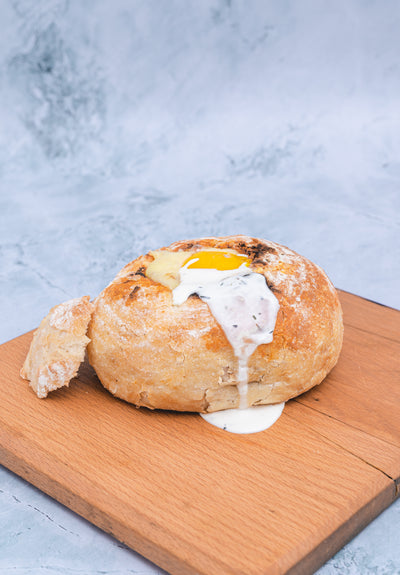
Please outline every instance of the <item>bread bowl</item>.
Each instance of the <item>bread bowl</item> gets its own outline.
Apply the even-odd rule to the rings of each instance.
[[[210,237],[181,241],[139,257],[126,265],[94,301],[94,309],[88,330],[88,358],[103,385],[114,395],[139,407],[207,413],[239,407],[240,399],[238,388],[238,358],[224,330],[214,316],[207,302],[194,293],[177,305],[173,300],[173,291],[179,283],[180,272],[188,259],[203,251],[218,251],[246,258],[249,272],[263,276],[266,285],[279,303],[271,341],[257,346],[248,359],[248,387],[246,393],[247,405],[252,406],[284,402],[319,384],[336,364],[342,344],[343,326],[341,306],[334,286],[320,267],[288,248],[277,243],[241,235],[222,237]]]

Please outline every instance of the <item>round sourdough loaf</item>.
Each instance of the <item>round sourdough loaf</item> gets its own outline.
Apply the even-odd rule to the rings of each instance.
[[[343,332],[342,311],[335,288],[321,268],[288,248],[273,242],[244,236],[210,237],[176,243],[138,258],[125,266],[107,288],[96,298],[94,311],[89,327],[88,357],[102,384],[114,395],[138,406],[181,411],[210,412],[239,406],[239,398],[236,376],[237,360],[223,330],[213,316],[207,304],[194,294],[180,305],[173,305],[171,288],[176,284],[177,269],[163,275],[164,280],[156,281],[157,274],[149,273],[152,263],[162,256],[166,262],[182,262],[194,252],[210,248],[227,250],[246,255],[251,261],[249,270],[262,274],[280,304],[272,342],[258,347],[249,360],[248,405],[256,405],[283,402],[300,394],[321,382],[336,363],[341,349]]]

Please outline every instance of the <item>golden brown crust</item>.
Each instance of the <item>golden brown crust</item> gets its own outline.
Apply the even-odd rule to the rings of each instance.
[[[183,305],[173,306],[171,290],[145,276],[145,270],[154,257],[148,254],[137,259],[125,266],[110,285],[98,296],[88,334],[92,341],[88,347],[89,359],[104,386],[117,396],[139,406],[187,411],[209,412],[238,406],[238,394],[235,377],[237,361],[222,329],[216,321],[205,303],[196,296],[191,296]],[[259,346],[249,360],[249,404],[277,403],[294,397],[321,382],[337,361],[341,348],[343,332],[342,312],[335,288],[322,270],[318,266],[284,246],[268,241],[242,236],[231,236],[220,238],[205,238],[175,243],[165,249],[171,251],[192,251],[207,247],[223,249],[230,248],[251,258],[251,270],[264,275],[268,285],[279,301],[280,305],[272,343]]]
[[[49,392],[64,386],[68,386],[71,379],[76,376],[80,365],[84,359],[85,351],[89,339],[86,335],[87,327],[95,306],[89,301],[89,295],[62,303],[52,308],[49,313],[42,321],[39,327],[34,334],[28,354],[20,373],[21,377],[30,381],[31,386],[39,398],[45,398]]]

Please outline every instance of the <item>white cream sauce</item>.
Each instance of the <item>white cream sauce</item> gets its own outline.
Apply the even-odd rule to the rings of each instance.
[[[232,433],[241,434],[255,433],[265,430],[274,424],[280,416],[284,408],[284,403],[277,404],[254,406],[243,409],[231,409],[209,413],[201,413],[200,415],[209,423],[217,427]]]
[[[188,268],[193,259],[180,270],[180,283],[173,291],[173,304],[180,305],[191,295],[195,293],[207,303],[215,318],[222,328],[238,360],[237,380],[240,400],[239,409],[221,411],[203,416],[208,422],[235,433],[249,433],[267,428],[278,418],[283,408],[283,404],[249,408],[247,399],[248,385],[248,360],[259,345],[271,342],[279,308],[279,302],[267,285],[265,278],[262,274],[251,272],[245,264],[233,270],[223,270],[196,268]],[[271,424],[271,415],[280,412]],[[255,424],[250,424],[253,418]],[[261,425],[264,416],[265,422]]]

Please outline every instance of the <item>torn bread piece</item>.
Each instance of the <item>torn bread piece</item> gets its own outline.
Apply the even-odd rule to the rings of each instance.
[[[46,398],[49,392],[68,385],[71,379],[76,376],[80,365],[84,359],[86,347],[90,340],[85,334],[94,309],[89,296],[85,296],[67,301],[52,308],[47,316],[43,319],[35,333],[27,356],[20,373],[22,378],[29,380],[31,386],[39,398]]]

